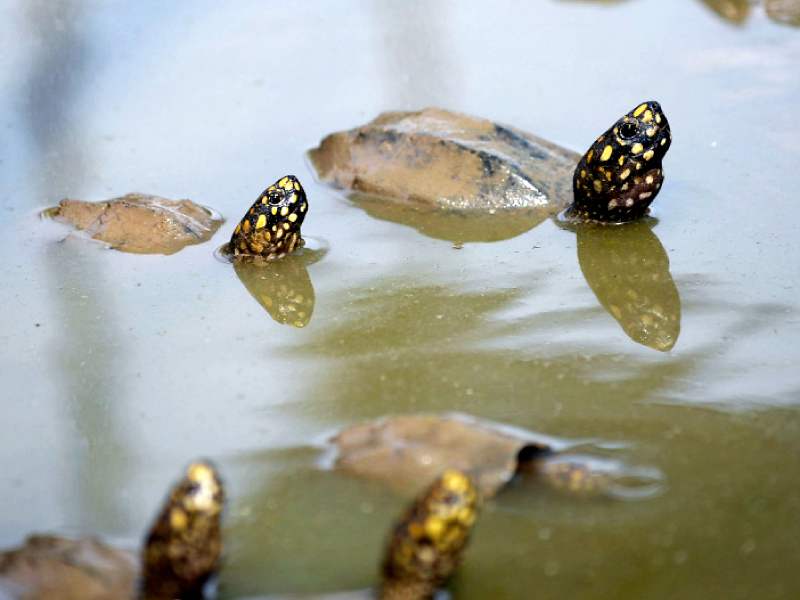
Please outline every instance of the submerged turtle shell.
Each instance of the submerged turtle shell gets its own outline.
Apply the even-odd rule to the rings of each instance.
[[[523,131],[446,110],[431,108],[417,112],[388,112],[359,128],[329,135],[308,154],[321,180],[371,196],[394,198],[418,205],[463,212],[481,212],[514,209],[535,209],[544,217],[558,212],[572,203],[572,175],[581,155]]]

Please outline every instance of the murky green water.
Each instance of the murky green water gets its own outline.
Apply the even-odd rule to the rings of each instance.
[[[302,3],[8,2],[0,4],[0,202],[2,207],[0,353],[4,424],[0,445],[0,547],[16,545],[31,531],[94,534],[132,544],[140,538],[169,484],[192,458],[205,455],[218,463],[231,486],[227,559],[221,574],[222,597],[342,590],[372,585],[385,531],[406,500],[376,486],[319,468],[325,437],[347,425],[396,413],[455,410],[586,443],[589,452],[660,470],[666,485],[661,496],[637,501],[574,498],[522,482],[489,502],[452,589],[455,598],[794,598],[800,594],[800,277],[796,236],[800,124],[795,101],[800,91],[800,30],[769,20],[757,3],[714,3],[727,21],[698,0],[602,3],[537,0],[524,9],[507,3],[405,2]],[[647,98],[661,101],[675,136],[652,226],[609,232],[569,232],[550,220],[491,243],[472,242],[371,212],[313,181],[303,154],[327,133],[361,124],[384,110],[440,106],[510,124],[581,151],[617,117]],[[168,257],[125,255],[69,236],[57,224],[39,221],[38,211],[66,196],[97,200],[136,191],[192,200],[218,209],[228,220],[212,241]],[[213,256],[248,206],[266,186],[288,172],[302,178],[312,206],[303,231],[320,250],[260,287]],[[300,292],[311,318],[302,329],[280,324],[262,305]],[[663,325],[654,341],[640,327],[644,313]]]

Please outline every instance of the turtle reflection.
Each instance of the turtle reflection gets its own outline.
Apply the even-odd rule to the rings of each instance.
[[[789,25],[800,26],[800,3],[796,0],[698,0],[704,5],[724,20],[735,25],[743,25],[751,15],[754,6],[762,5],[766,16],[773,21]],[[621,0],[584,0],[599,3],[617,3]]]
[[[627,335],[635,342],[660,351],[670,351],[676,342],[680,331],[681,302],[678,290],[669,272],[669,260],[666,252],[648,222],[639,222],[620,227],[594,226],[574,227],[577,234],[578,258],[584,277],[603,307],[615,318]]]
[[[234,261],[235,272],[248,291],[276,322],[298,328],[306,326],[310,321],[314,309],[315,297],[314,290],[307,267],[309,253],[287,255],[280,260],[270,261]]]
[[[533,210],[500,211],[490,215],[479,215],[455,211],[445,211],[437,212],[399,203],[388,202],[375,196],[353,193],[347,196],[352,202],[372,217],[385,221],[402,224],[413,228],[430,238],[456,243],[493,242],[514,238],[534,228],[549,216]]]
[[[750,0],[702,0],[703,3],[715,13],[727,21],[738,25],[744,23],[747,19],[751,10]]]

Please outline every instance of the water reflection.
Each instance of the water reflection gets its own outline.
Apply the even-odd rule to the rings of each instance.
[[[321,259],[326,251],[306,248],[276,260],[243,261],[239,260],[233,261],[235,272],[240,280],[253,297],[268,313],[276,322],[298,328],[302,328],[310,322],[315,302],[315,293],[307,267]]]
[[[676,343],[680,330],[681,304],[679,293],[669,271],[669,257],[652,229],[653,222],[638,222],[619,227],[597,226],[588,224],[560,225],[577,233],[578,257],[583,275],[600,303],[617,321],[628,336],[635,342],[663,352],[671,350]],[[420,209],[400,203],[351,194],[350,198],[371,216],[413,227],[426,236],[456,243],[498,241],[514,237],[536,226],[547,217],[546,213],[514,211],[481,215]]]
[[[702,2],[716,14],[729,22],[737,25],[745,22],[749,16],[751,8],[751,4],[750,0],[702,0]]]
[[[765,10],[768,17],[776,21],[789,25],[800,26],[800,2],[797,0],[766,0],[765,6]]]
[[[38,40],[36,47],[36,59],[32,64],[26,84],[26,122],[37,156],[40,199],[35,200],[40,204],[42,198],[62,198],[67,190],[76,190],[83,181],[91,161],[84,151],[84,141],[79,127],[74,126],[76,102],[86,80],[87,58],[87,44],[80,32],[85,10],[82,2],[67,0],[55,3],[38,0],[25,4],[25,15],[31,39]]]
[[[633,341],[660,351],[669,351],[676,343],[680,330],[681,302],[678,290],[670,274],[668,255],[647,221],[616,227],[586,225],[574,228],[577,233],[578,258],[583,275],[600,303],[617,321],[625,332]]]
[[[537,298],[552,292],[533,275],[512,289],[477,289],[464,285],[421,285],[414,278],[381,279],[361,290],[350,290],[344,298],[327,298],[325,302],[338,307],[337,319],[321,322],[313,345],[292,351],[307,360],[320,356],[333,363],[319,385],[299,393],[296,408],[305,416],[318,405],[329,407],[324,418],[365,419],[411,411],[443,411],[456,410],[528,427],[521,419],[535,411],[537,419],[532,429],[548,430],[543,421],[579,409],[586,420],[607,418],[628,401],[641,401],[660,394],[690,374],[698,359],[689,351],[669,361],[652,361],[644,356],[627,356],[622,371],[613,352],[600,348],[590,353],[576,353],[572,344],[560,345],[555,341],[567,331],[579,336],[582,325],[596,316],[592,308],[539,312],[515,319],[496,317],[524,305],[536,305]]]
[[[794,0],[700,0],[704,5],[724,20],[735,25],[740,25],[746,22],[750,16],[753,6],[762,5],[767,17],[777,22],[789,25],[800,26],[800,2]],[[604,3],[611,4],[622,3],[621,0],[578,0],[582,2]],[[560,0],[568,2],[574,2],[577,0]]]
[[[125,386],[119,375],[127,355],[117,341],[123,337],[115,326],[114,309],[97,264],[86,248],[75,247],[67,241],[49,247],[44,259],[46,276],[54,298],[53,323],[59,323],[60,338],[48,357],[61,389],[54,412],[67,411],[73,428],[63,451],[70,470],[63,475],[68,499],[77,515],[67,518],[70,523],[78,521],[82,530],[120,531],[128,528],[131,513],[119,499],[129,477],[130,453],[126,438],[126,428],[120,424],[116,404],[125,397]],[[65,190],[79,189],[93,163],[86,153],[82,128],[74,125],[76,104],[86,81],[89,65],[86,40],[81,33],[83,21],[86,17],[84,4],[78,1],[48,2],[40,0],[25,4],[26,25],[31,39],[36,40],[36,58],[31,65],[25,88],[27,103],[24,114],[37,164],[37,194],[31,197],[38,204],[45,198],[63,197]]]
[[[476,214],[465,212],[446,211],[441,209],[418,207],[406,203],[359,194],[348,194],[348,198],[371,216],[378,219],[412,227],[427,237],[457,243],[494,242],[513,238],[528,231],[549,217],[549,213],[544,209],[498,211],[493,214],[486,213]]]
[[[281,324],[301,328],[309,323],[312,315],[315,301],[314,289],[307,269],[300,256],[288,256],[268,263],[234,262],[234,268],[237,276],[257,302],[268,312],[272,319]]]
[[[384,90],[384,105],[404,109],[431,106],[448,106],[456,98],[463,94],[463,78],[461,74],[461,62],[455,52],[457,42],[447,26],[453,23],[450,13],[450,7],[446,2],[426,0],[410,0],[400,3],[389,0],[379,0],[368,4],[372,13],[375,41],[376,56],[382,81],[376,89]]]

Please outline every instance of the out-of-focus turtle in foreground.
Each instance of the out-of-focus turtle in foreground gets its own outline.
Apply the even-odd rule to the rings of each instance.
[[[52,536],[31,536],[24,547],[0,553],[0,588],[19,600],[132,600],[193,600],[202,598],[203,587],[217,565],[222,550],[222,538],[220,524],[225,498],[224,488],[215,467],[206,462],[195,462],[190,465],[181,481],[174,487],[147,536],[140,564],[128,551],[116,549],[89,538],[69,539]]]
[[[110,547],[89,538],[73,540],[51,536],[32,536],[23,548],[0,553],[0,589],[21,600],[202,600],[204,587],[217,565],[222,551],[221,517],[226,494],[217,471],[208,462],[196,462],[189,466],[185,477],[175,486],[148,534],[139,566],[129,552]],[[480,508],[480,497],[475,482],[467,475],[451,468],[438,478],[414,503],[390,534],[382,567],[378,592],[359,591],[335,596],[351,600],[427,600],[449,577],[457,565]]]
[[[218,474],[209,463],[197,462],[190,465],[184,478],[173,490],[147,537],[143,554],[143,587],[142,598],[146,600],[167,600],[175,598],[202,598],[202,589],[218,562],[222,551],[221,516],[225,500],[225,492]]]
[[[563,211],[566,220],[618,223],[636,220],[644,215],[663,184],[662,160],[671,144],[670,126],[658,102],[650,101],[640,104],[623,116],[595,141],[583,156],[532,135],[506,126],[440,109],[384,113],[367,125],[352,130],[329,135],[309,155],[320,179],[367,196],[394,200],[420,209],[432,208],[451,213],[512,213],[517,217],[534,212],[544,218]]]
[[[423,493],[396,527],[390,538],[383,566],[379,600],[427,600],[450,576],[457,565],[479,511],[481,500],[475,481],[460,471],[451,468],[440,477]]]

